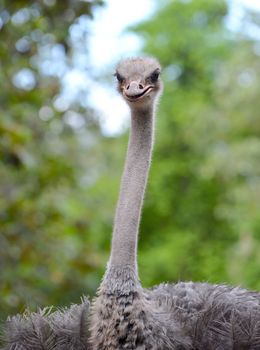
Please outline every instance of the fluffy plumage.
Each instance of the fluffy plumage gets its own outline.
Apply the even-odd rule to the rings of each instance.
[[[89,300],[83,296],[81,304],[74,304],[68,308],[57,310],[53,312],[53,308],[46,308],[34,313],[27,311],[22,315],[18,315],[11,317],[9,317],[5,325],[4,332],[5,347],[1,350],[89,350],[90,348],[88,342],[89,335],[87,322],[89,310]]]
[[[190,349],[204,349],[211,350],[220,349],[227,350],[231,349],[240,350],[255,350],[260,349],[260,293],[250,292],[244,289],[238,288],[232,288],[225,285],[212,285],[205,283],[180,282],[174,285],[160,285],[152,290],[150,297],[156,303],[156,307],[171,316],[171,321],[176,322],[189,338],[191,343]]]
[[[105,319],[115,321],[113,329],[114,333],[106,347],[100,347],[99,349],[113,349],[113,342],[117,349],[121,349],[120,344],[127,340],[131,342],[131,347],[122,347],[128,349],[158,349],[221,350],[260,350],[260,294],[237,288],[231,288],[224,285],[212,285],[205,283],[180,282],[176,284],[162,284],[151,289],[139,289],[136,293],[128,291],[125,295],[115,291],[113,295],[108,295],[103,299],[100,309]],[[11,317],[7,320],[4,332],[5,346],[1,350],[93,350],[89,338],[88,322],[89,310],[89,301],[84,297],[81,304],[75,304],[68,308],[54,311],[49,307],[34,313],[27,311],[23,314]],[[99,323],[99,341],[101,341],[102,333],[106,331],[106,324]],[[120,304],[120,313],[117,309]]]

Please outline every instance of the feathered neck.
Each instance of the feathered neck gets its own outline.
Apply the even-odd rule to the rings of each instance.
[[[131,128],[126,159],[122,177],[119,197],[115,216],[112,240],[112,248],[106,276],[109,277],[113,271],[127,269],[134,274],[138,281],[137,264],[137,243],[141,212],[151,160],[153,144],[154,122],[154,113],[153,109],[139,111],[132,111],[131,116]]]

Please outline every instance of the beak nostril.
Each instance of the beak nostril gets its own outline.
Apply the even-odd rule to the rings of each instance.
[[[141,84],[139,84],[139,89],[144,89],[144,86]]]
[[[128,85],[127,84],[126,89],[129,90],[130,85]]]

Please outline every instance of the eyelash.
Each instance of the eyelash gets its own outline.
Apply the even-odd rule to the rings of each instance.
[[[159,72],[158,72],[153,72],[149,78],[154,84],[158,79],[160,74]]]
[[[119,73],[115,73],[115,75],[119,83],[121,83],[125,80],[124,79]]]
[[[158,78],[159,78],[160,72],[155,71],[155,72],[152,73],[148,79],[153,83],[157,82]],[[120,74],[116,72],[115,75],[116,78],[120,84],[123,83],[124,79]]]

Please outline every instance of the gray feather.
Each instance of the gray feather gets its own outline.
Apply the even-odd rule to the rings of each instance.
[[[22,315],[18,315],[8,318],[5,325],[3,338],[6,345],[2,350],[89,350],[90,348],[88,344],[88,328],[87,323],[89,311],[89,302],[87,298],[83,296],[81,304],[75,305],[74,303],[71,307],[58,310],[53,312],[53,308],[45,308],[34,313],[27,311]]]
[[[220,349],[227,350],[260,350],[260,294],[251,292],[238,288],[230,288],[224,285],[211,285],[204,283],[181,282],[176,284],[162,284],[150,290],[143,290],[144,294],[136,299],[137,308],[133,315],[129,314],[136,297],[130,302],[131,298],[123,295],[117,297],[124,317],[126,334],[123,336],[129,339],[133,338],[137,342],[146,344],[153,338],[154,349],[180,349],[213,350]],[[13,316],[8,318],[4,330],[5,347],[1,350],[91,350],[89,331],[89,300],[84,297],[79,305],[74,304],[67,308],[53,311],[53,308],[46,308],[35,313],[26,312],[22,315]],[[108,302],[102,305],[102,313],[110,323],[108,316],[112,311],[116,316],[116,312]],[[142,339],[142,333],[133,334],[134,324],[137,328],[153,330],[149,338]],[[114,327],[115,339],[110,342],[116,341],[117,326],[124,335],[123,327],[119,324]],[[150,306],[148,310],[142,310],[144,303]],[[106,324],[100,323],[100,327],[106,332]],[[129,299],[125,305],[124,299]],[[113,297],[108,295],[108,299]]]
[[[58,310],[50,316],[50,320],[55,334],[57,338],[57,349],[73,349],[82,350],[89,349],[88,340],[89,337],[88,326],[89,300],[84,296],[82,299],[82,303],[78,305],[75,304],[68,308],[62,310]]]
[[[55,336],[52,330],[48,321],[48,315],[51,309],[45,308],[47,309],[40,310],[36,313],[31,313],[27,310],[23,315],[19,315],[8,318],[5,329],[5,338],[8,345],[5,349],[25,349],[32,350],[30,349],[39,350],[44,349],[53,350],[55,347]]]

